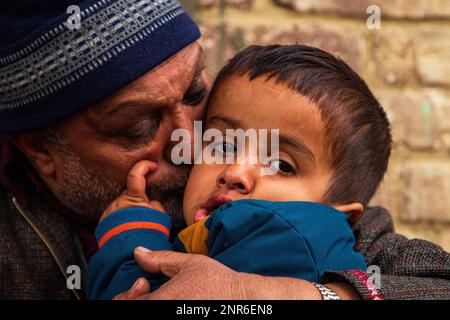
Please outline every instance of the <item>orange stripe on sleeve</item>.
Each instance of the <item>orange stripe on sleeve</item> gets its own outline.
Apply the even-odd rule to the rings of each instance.
[[[164,226],[158,223],[150,222],[128,222],[130,223],[125,223],[114,228],[108,231],[100,240],[98,244],[100,248],[111,238],[119,234],[129,230],[137,229],[141,229],[154,230],[162,232],[169,237],[170,231]]]

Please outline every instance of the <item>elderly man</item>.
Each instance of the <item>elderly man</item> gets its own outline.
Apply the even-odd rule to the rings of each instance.
[[[29,0],[2,5],[0,16],[0,130],[3,135],[0,142],[0,299],[82,299],[84,286],[69,286],[70,266],[79,266],[83,272],[87,260],[96,250],[93,228],[106,205],[124,190],[128,171],[138,160],[147,159],[158,163],[158,170],[149,177],[149,196],[162,202],[175,221],[174,235],[183,225],[181,203],[183,191],[190,168],[173,164],[170,159],[172,144],[170,137],[173,129],[184,128],[193,131],[193,120],[202,120],[210,84],[204,72],[202,47],[196,42],[200,36],[199,29],[176,0],[105,0],[35,1]],[[441,248],[425,241],[409,240],[394,233],[389,214],[380,207],[367,210],[354,229],[358,250],[364,254],[369,265],[378,265],[381,269],[381,287],[375,286],[364,272],[350,271],[328,274],[324,283],[342,299],[413,298],[450,298],[450,257]],[[150,271],[160,271],[173,279],[156,292],[149,292],[148,283],[140,283],[117,298],[132,298],[142,295],[147,299],[174,298],[259,299],[266,298],[320,299],[324,293],[305,280],[261,276],[236,272],[207,257],[170,252],[136,253],[136,258],[143,268]]]

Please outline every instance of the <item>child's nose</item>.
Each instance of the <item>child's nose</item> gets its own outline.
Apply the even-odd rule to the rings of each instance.
[[[238,165],[234,164],[227,167],[217,179],[217,183],[218,187],[230,189],[238,192],[242,194],[246,194],[250,193],[253,189],[255,184],[253,172],[253,166],[245,165]]]

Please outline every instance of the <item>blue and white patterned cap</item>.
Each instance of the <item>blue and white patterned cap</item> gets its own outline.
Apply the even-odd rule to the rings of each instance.
[[[0,133],[13,133],[30,131],[45,128],[75,114],[115,92],[163,62],[200,37],[200,30],[176,0],[92,0],[88,1],[64,0],[27,0],[2,4],[0,15]]]

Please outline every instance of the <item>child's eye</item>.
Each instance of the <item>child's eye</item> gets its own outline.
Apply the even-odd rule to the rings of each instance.
[[[232,143],[223,142],[221,146],[222,148],[222,150],[221,151],[225,153],[234,153],[235,149],[235,145]]]
[[[218,142],[214,145],[214,149],[219,152],[222,153],[227,154],[234,153],[236,148],[235,148],[235,144],[224,141],[220,141],[222,142]]]
[[[271,163],[271,165],[283,173],[288,173],[286,174],[294,173],[295,171],[293,167],[287,162],[282,160],[273,160],[269,162]]]

